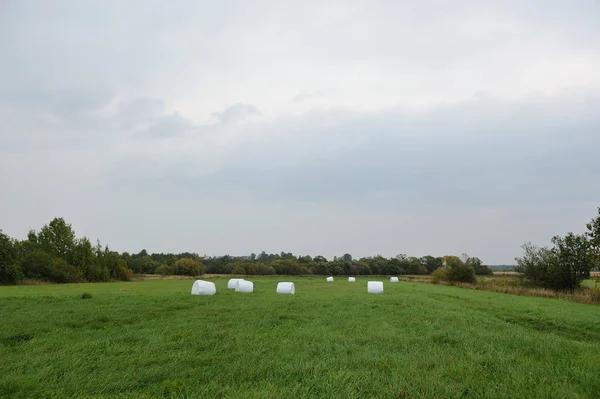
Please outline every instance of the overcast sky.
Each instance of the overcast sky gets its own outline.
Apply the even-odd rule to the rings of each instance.
[[[349,252],[355,256],[408,254],[416,256],[470,253],[489,264],[511,263],[525,240],[546,246],[553,235],[581,231],[600,205],[600,6],[597,0],[419,1],[116,1],[2,0],[0,10],[0,230],[19,239],[60,215],[72,224],[77,234],[100,240],[115,250],[239,255],[263,251],[332,256]]]

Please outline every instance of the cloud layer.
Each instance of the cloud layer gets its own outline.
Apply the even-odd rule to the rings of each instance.
[[[0,184],[0,229],[22,238],[30,227],[37,228],[55,216],[65,216],[80,233],[99,238],[120,250],[189,251],[212,254],[286,250],[297,253],[373,255],[471,253],[491,263],[510,263],[524,240],[544,244],[553,235],[581,229],[600,203],[600,185],[593,184],[600,169],[600,74],[598,7],[593,1],[563,2],[502,2],[422,3],[418,5],[395,2],[307,2],[293,6],[263,0],[252,6],[235,0],[218,5],[180,0],[173,5],[109,1],[99,7],[86,3],[7,2],[0,14],[0,43],[6,50],[0,82]]]

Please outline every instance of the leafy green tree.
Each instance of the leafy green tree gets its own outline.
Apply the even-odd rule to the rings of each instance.
[[[60,258],[56,258],[52,260],[49,273],[49,280],[58,283],[73,283],[78,281],[82,278],[80,274],[76,267],[72,265],[67,263],[64,259]]]
[[[168,265],[163,263],[164,264],[160,264],[156,269],[156,272],[159,274],[164,276],[173,274],[173,268]]]
[[[427,272],[427,273],[431,274],[432,273],[437,269],[443,266],[443,259],[440,257],[435,257],[431,256],[426,256],[421,258],[421,262],[425,265]]]
[[[21,268],[25,277],[31,279],[52,281],[52,257],[46,252],[40,249],[37,249],[32,252],[29,252],[24,255],[20,262]]]
[[[594,259],[594,269],[600,269],[600,207],[598,207],[598,216],[590,221],[590,223],[586,224],[587,229],[586,236],[588,238],[590,246]]]
[[[471,257],[465,254],[464,257],[465,257],[464,262],[467,265],[471,266],[475,270],[475,274],[478,275],[492,275],[493,273],[492,269],[488,266],[484,265],[480,259],[476,257]]]
[[[195,276],[199,275],[204,274],[204,268],[202,264],[199,260],[191,258],[181,258],[175,262],[174,269],[174,274],[181,275]]]
[[[16,253],[13,241],[0,230],[0,283],[15,284],[19,282],[24,278],[20,267],[16,262]]]
[[[572,292],[578,287],[583,280],[590,278],[590,273],[595,261],[595,257],[589,242],[584,235],[577,235],[570,233],[563,237],[557,236],[553,237],[552,241],[555,246],[554,250],[559,268],[558,268],[555,282],[556,288],[565,288]]]
[[[564,237],[555,236],[552,240],[554,247],[550,249],[543,247],[537,247],[527,243],[523,245],[523,256],[516,258],[515,270],[520,273],[523,280],[528,285],[559,290],[568,290],[572,292],[577,288],[584,279],[589,278],[594,259],[594,255],[587,238],[583,235],[577,235],[570,233]]]
[[[68,262],[72,262],[75,245],[75,234],[70,224],[66,223],[63,218],[54,218],[49,224],[44,226],[40,231],[37,238],[43,250],[44,250],[52,256],[57,258],[61,258]]]
[[[85,277],[89,281],[98,281],[96,274],[96,258],[94,254],[94,250],[87,236],[77,240],[73,249],[72,260],[73,264],[79,271],[81,275]]]
[[[448,281],[453,282],[462,282],[475,283],[476,281],[475,271],[473,267],[469,265],[462,261],[459,257],[455,256],[445,256],[443,257],[445,265],[444,268],[445,268],[444,272],[439,272],[446,275]]]

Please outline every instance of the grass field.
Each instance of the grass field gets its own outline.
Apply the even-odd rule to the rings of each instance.
[[[173,280],[120,283],[0,287],[0,397],[15,398],[131,398],[178,397],[197,398],[370,398],[587,398],[600,397],[600,307],[550,299],[516,296],[430,284],[402,282],[395,284],[386,282],[384,295],[366,295],[366,277],[352,284],[338,278],[332,285],[317,277],[286,278],[256,277],[254,294],[239,294],[226,290],[227,279],[214,279],[219,293],[212,297],[190,296],[191,280]],[[295,281],[296,296],[275,295],[276,281]],[[83,292],[92,293],[92,299],[80,299]]]

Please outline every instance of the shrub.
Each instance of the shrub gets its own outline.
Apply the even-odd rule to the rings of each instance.
[[[10,264],[0,265],[0,283],[9,284],[16,284],[20,283],[23,279],[23,274],[19,265],[12,263],[14,264]]]
[[[241,264],[236,264],[232,271],[232,274],[241,275],[245,275],[246,273],[244,266]]]
[[[473,266],[468,263],[469,262],[464,262],[459,258],[455,256],[445,256],[444,259],[445,264],[448,268],[448,281],[454,282],[458,282],[475,283],[476,281],[475,272]]]
[[[90,299],[92,298],[92,294],[90,293],[84,293],[81,295],[81,299]]]
[[[157,274],[164,275],[162,276],[174,274],[173,273],[173,270],[169,265],[165,264],[162,264],[158,266],[156,270]]]
[[[439,281],[449,281],[449,267],[447,266],[442,266],[444,267],[437,268],[432,274],[432,281],[435,283],[439,283]]]
[[[196,259],[187,257],[186,258],[182,258],[176,261],[174,265],[174,274],[179,275],[197,276],[198,275],[204,274],[204,268],[201,262]]]
[[[76,267],[67,263],[63,258],[57,258],[52,261],[50,272],[48,277],[50,281],[61,283],[70,283],[77,282],[80,278],[78,271]]]
[[[25,255],[21,262],[21,269],[25,277],[30,279],[45,280],[50,280],[52,265],[52,259],[49,254],[42,250],[35,250],[34,252],[28,253]]]

